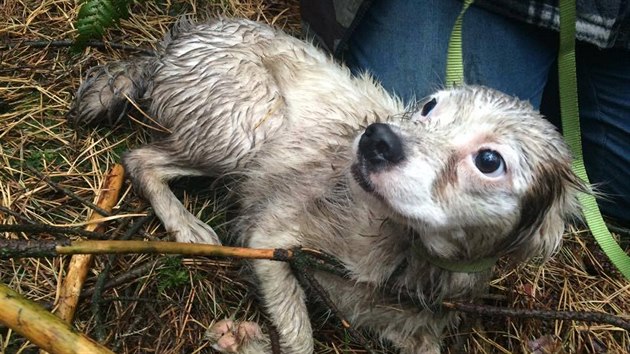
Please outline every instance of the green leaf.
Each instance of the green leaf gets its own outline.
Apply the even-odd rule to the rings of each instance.
[[[78,36],[75,42],[79,47],[83,47],[86,42],[90,40],[102,37],[107,29],[119,23],[120,19],[128,17],[129,13],[129,6],[133,0],[86,0],[81,4],[76,23],[76,27],[78,32]]]

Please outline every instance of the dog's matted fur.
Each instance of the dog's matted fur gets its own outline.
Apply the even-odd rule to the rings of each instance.
[[[144,104],[150,115],[170,133],[150,144],[128,152],[122,159],[136,189],[148,199],[167,230],[173,232],[178,241],[220,243],[215,233],[185,209],[170,190],[167,181],[181,176],[238,174],[239,215],[236,230],[242,245],[260,248],[289,248],[301,246],[319,249],[336,256],[352,275],[350,280],[319,272],[317,278],[353,324],[373,331],[407,353],[438,352],[441,332],[455,321],[455,314],[430,311],[442,299],[472,299],[484,290],[492,262],[502,256],[518,262],[537,256],[548,257],[559,245],[565,221],[577,213],[576,193],[585,188],[570,170],[570,153],[556,130],[526,103],[485,87],[467,86],[440,91],[416,105],[406,107],[367,75],[356,77],[314,46],[259,23],[243,20],[216,19],[202,24],[181,20],[163,42],[158,56],[95,67],[81,87],[69,116],[76,124],[123,117],[128,98]],[[278,332],[284,353],[311,353],[314,347],[304,292],[285,263],[261,260],[253,262],[262,300]],[[412,298],[415,306],[400,302],[397,293]]]

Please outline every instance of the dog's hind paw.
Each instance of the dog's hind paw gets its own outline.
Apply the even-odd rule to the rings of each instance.
[[[113,62],[106,65],[98,66],[89,70],[85,80],[79,89],[67,115],[68,120],[77,128],[87,125],[102,123],[115,124],[123,117],[132,106],[132,102],[137,102],[144,93],[146,89],[147,82],[145,82],[144,73],[147,66],[147,61],[143,59],[138,61],[120,62]]]
[[[212,348],[222,353],[256,354],[268,353],[270,348],[268,338],[264,336],[258,324],[249,321],[237,322],[228,319],[224,319],[216,323],[208,328],[205,334],[205,339],[210,341]]]

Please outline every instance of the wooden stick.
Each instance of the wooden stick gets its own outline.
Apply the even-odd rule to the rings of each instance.
[[[581,321],[589,323],[604,323],[616,326],[630,332],[630,321],[622,317],[602,312],[584,311],[568,311],[550,310],[524,309],[492,306],[480,304],[444,301],[442,305],[445,309],[464,312],[477,315],[486,316],[521,318],[534,318],[546,320],[558,320]]]
[[[156,241],[124,241],[118,240],[96,241],[87,240],[83,241],[75,241],[65,240],[57,241],[35,240],[0,240],[0,259],[35,257],[50,257],[62,255],[68,255],[87,254],[91,255],[102,254],[178,254],[190,256],[204,256],[227,257],[250,259],[265,259],[281,261],[290,261],[294,256],[294,251],[282,249],[256,249],[203,244]]]
[[[63,320],[70,324],[73,320],[82,287],[85,281],[93,256],[86,254],[74,255],[71,259],[68,271],[63,285],[60,290],[59,299],[55,313]],[[107,212],[111,212],[117,202],[124,178],[124,170],[121,164],[116,164],[106,177],[101,188],[102,192],[100,195],[96,204]],[[104,216],[93,212],[89,219],[90,223],[85,228],[86,231],[96,231],[102,227],[97,221]]]
[[[74,353],[113,354],[111,351],[83,335],[38,304],[26,299],[5,285],[0,283],[0,323],[14,330],[41,348],[53,354]]]
[[[39,241],[13,240],[0,240],[0,259],[9,258],[32,257],[49,257],[64,254],[72,254],[81,252],[95,254],[133,254],[137,253],[158,254],[180,254],[190,256],[208,256],[256,259],[265,259],[288,262],[294,261],[298,258],[307,256],[319,261],[332,262],[324,258],[321,252],[309,249],[294,250],[278,249],[254,249],[190,243],[135,241]],[[563,311],[509,308],[467,303],[444,301],[441,306],[446,310],[466,312],[477,315],[522,318],[536,318],[548,320],[567,320],[609,324],[630,331],[630,321],[622,317],[605,313],[591,312]],[[343,277],[343,271],[332,272]],[[298,262],[305,263],[304,258]]]

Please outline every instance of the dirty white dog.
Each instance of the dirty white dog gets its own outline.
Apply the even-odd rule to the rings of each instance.
[[[123,162],[135,186],[150,202],[166,228],[179,242],[220,243],[214,231],[187,211],[170,190],[166,182],[181,176],[239,175],[238,192],[240,209],[237,230],[242,245],[258,248],[290,248],[301,246],[322,250],[337,257],[351,274],[348,280],[322,272],[315,275],[353,325],[372,331],[407,353],[439,352],[441,333],[457,319],[454,314],[430,310],[442,299],[469,300],[483,292],[492,266],[500,256],[519,262],[535,256],[549,257],[559,245],[565,220],[577,214],[576,193],[585,188],[570,170],[570,153],[557,131],[526,103],[484,87],[465,86],[441,91],[408,108],[367,75],[356,77],[316,47],[259,23],[242,20],[217,19],[200,25],[182,20],[163,41],[158,56],[114,63],[94,69],[80,89],[69,116],[77,124],[123,117],[129,99],[139,102],[168,133],[150,144],[127,152]],[[313,340],[304,291],[286,263],[260,260],[252,263],[267,313],[277,328],[283,353],[313,353]],[[221,348],[227,351],[246,351],[249,343],[234,342]],[[223,334],[231,326],[222,321]],[[413,299],[403,303],[399,295]]]

